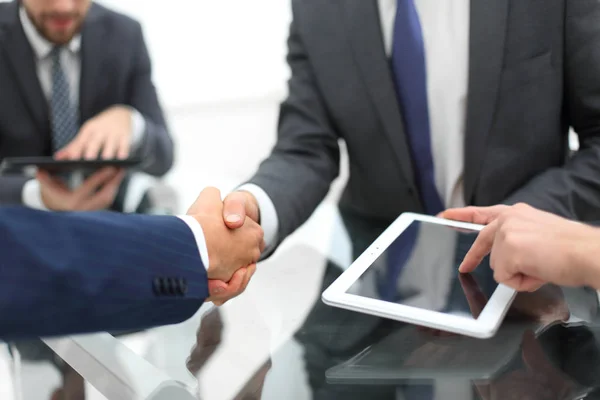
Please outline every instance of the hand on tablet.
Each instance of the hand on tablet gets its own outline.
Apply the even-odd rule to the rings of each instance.
[[[132,133],[132,110],[125,106],[113,106],[88,121],[83,125],[75,138],[64,148],[57,152],[56,159],[69,159],[73,160],[82,159],[125,159],[129,157]]]
[[[599,274],[597,264],[598,254],[595,250],[600,244],[600,234],[597,229],[544,212],[523,204],[510,207],[504,205],[483,208],[471,207],[447,210],[442,214],[442,218],[487,225],[479,234],[460,267],[460,272],[472,272],[486,255],[491,253],[490,262],[496,280],[519,291],[535,291],[547,282],[568,286],[577,286],[590,285],[598,288]]]
[[[49,210],[58,211],[87,211],[102,210],[108,208],[113,202],[121,182],[124,176],[124,172],[114,168],[105,168],[98,171],[84,181],[82,185],[73,190],[68,188],[62,180],[43,171],[37,172],[37,179],[40,184],[41,197],[44,204]]]

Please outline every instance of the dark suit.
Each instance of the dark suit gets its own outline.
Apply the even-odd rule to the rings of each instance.
[[[145,119],[146,127],[143,139],[136,154],[144,160],[140,170],[152,175],[163,176],[173,165],[173,146],[151,77],[151,63],[139,23],[125,16],[93,3],[82,27],[81,72],[79,95],[79,119],[82,124],[113,105],[128,105],[140,112]],[[19,156],[48,156],[52,154],[48,103],[42,91],[36,71],[36,63],[31,46],[24,33],[19,17],[19,3],[14,1],[0,4],[0,159]],[[28,178],[21,175],[0,176],[0,204],[20,204],[22,200],[22,188]]]
[[[521,202],[568,217],[584,220],[598,219],[600,212],[600,50],[600,3],[596,0],[508,0],[474,1],[470,2],[470,48],[464,167],[464,198],[467,204],[480,205]],[[250,182],[264,189],[273,201],[279,219],[279,239],[283,240],[307,219],[326,194],[339,169],[339,138],[346,142],[350,163],[349,181],[341,197],[340,208],[388,223],[404,211],[424,212],[415,183],[413,168],[389,61],[385,54],[376,0],[292,0],[293,20],[288,41],[290,66],[289,95],[281,106],[277,144]],[[581,149],[567,161],[569,125],[579,133]]]
[[[194,236],[188,226],[177,217],[159,216],[125,215],[107,212],[79,213],[53,213],[18,207],[7,207],[0,210],[0,339],[10,339],[37,336],[49,336],[98,331],[124,331],[180,322],[192,316],[200,307],[208,295],[206,271],[201,260]]]

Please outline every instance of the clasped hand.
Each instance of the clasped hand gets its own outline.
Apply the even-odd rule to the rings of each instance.
[[[231,199],[226,199],[225,205],[221,198],[220,191],[215,188],[205,188],[187,214],[195,218],[201,225],[207,246],[209,262],[208,270],[210,301],[219,306],[242,293],[245,289],[256,270],[256,265],[264,248],[264,242],[263,231],[257,221],[257,215],[253,218],[247,216],[245,210],[240,210],[235,208],[245,204],[233,201],[234,208],[237,212],[231,212]],[[231,226],[225,224],[228,220]],[[240,195],[236,194],[234,198]]]

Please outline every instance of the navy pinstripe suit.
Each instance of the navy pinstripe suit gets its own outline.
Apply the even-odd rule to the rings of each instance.
[[[50,336],[99,331],[118,331],[140,329],[183,321],[195,313],[208,295],[207,277],[194,236],[188,226],[178,218],[167,216],[125,215],[107,212],[77,213],[53,213],[17,207],[0,208],[0,336],[3,340],[36,336]]]

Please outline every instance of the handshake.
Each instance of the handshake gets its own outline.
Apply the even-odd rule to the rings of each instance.
[[[232,193],[222,202],[220,191],[215,188],[205,188],[186,214],[196,219],[202,228],[208,254],[209,264],[207,270],[209,280],[208,284],[210,297],[206,301],[211,301],[218,306],[242,293],[245,289],[256,270],[256,265],[265,247],[263,230],[259,224],[259,210],[255,197],[249,193],[241,191]]]

